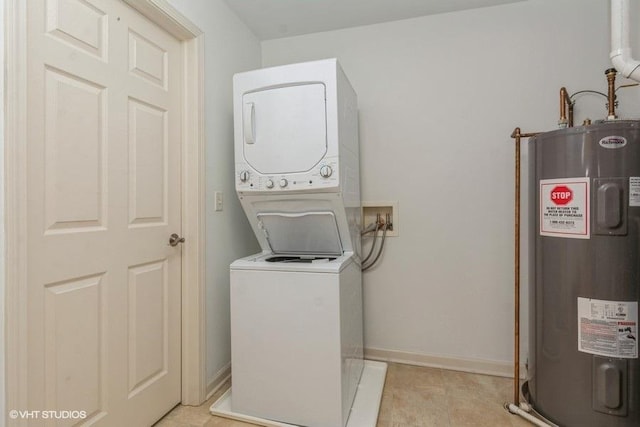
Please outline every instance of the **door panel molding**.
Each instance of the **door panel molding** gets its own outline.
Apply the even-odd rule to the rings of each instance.
[[[203,32],[164,0],[122,0],[182,42],[184,78],[183,82],[182,135],[182,232],[187,242],[183,245],[182,271],[182,404],[199,405],[206,397],[205,353],[206,349],[206,335],[204,253],[205,212],[204,149],[204,53]],[[5,103],[5,224],[6,236],[5,259],[5,319],[6,325],[5,348],[5,414],[1,414],[8,426],[27,426],[28,419],[11,420],[7,413],[12,409],[27,409],[27,272],[27,178],[26,174],[27,108],[27,79],[26,2],[22,0],[6,0],[4,29],[6,46],[5,57],[6,70]]]

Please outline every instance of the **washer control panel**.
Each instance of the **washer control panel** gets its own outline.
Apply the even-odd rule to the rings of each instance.
[[[325,158],[310,171],[301,173],[283,174],[262,174],[254,170],[245,163],[240,163],[236,164],[236,191],[241,192],[297,191],[322,188],[335,187],[339,185],[339,167],[337,159]]]

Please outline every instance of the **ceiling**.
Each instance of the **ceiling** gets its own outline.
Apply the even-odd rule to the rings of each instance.
[[[224,0],[227,4],[252,31],[261,40],[265,40],[299,35],[392,21],[428,15],[513,3],[524,0]]]

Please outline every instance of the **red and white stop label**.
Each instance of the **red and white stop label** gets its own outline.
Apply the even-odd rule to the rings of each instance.
[[[564,185],[558,185],[553,188],[550,193],[550,197],[552,202],[556,205],[566,205],[573,200],[573,194],[572,190],[568,187]]]

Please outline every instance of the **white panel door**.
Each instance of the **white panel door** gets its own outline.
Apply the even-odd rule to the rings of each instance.
[[[322,160],[327,151],[325,86],[321,82],[268,89],[244,94],[243,99],[243,115],[244,155],[247,162],[257,171],[264,174],[283,174],[309,171]]]
[[[171,233],[181,233],[180,186],[182,51],[178,41],[119,0],[30,0],[28,6],[28,98],[27,183],[28,215],[27,252],[28,274],[28,401],[30,410],[86,411],[86,424],[105,426],[149,426],[181,400],[180,356],[181,246],[172,247],[168,243]],[[27,425],[76,426],[78,419],[30,419]]]

